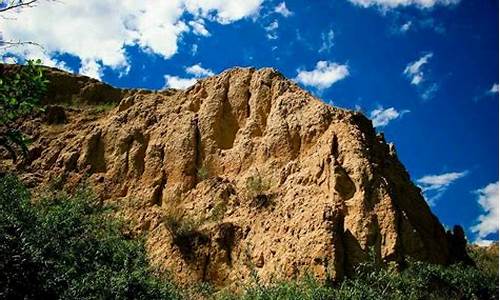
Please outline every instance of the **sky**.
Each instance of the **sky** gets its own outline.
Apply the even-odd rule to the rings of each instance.
[[[310,1],[282,0],[128,0],[48,1],[40,0],[36,6],[3,13],[0,19],[0,40],[11,42],[33,41],[42,46],[2,47],[0,54],[4,62],[20,62],[28,58],[41,58],[45,64],[97,78],[117,87],[159,89],[167,87],[186,88],[202,78],[236,66],[274,67],[328,104],[361,111],[372,120],[377,131],[384,133],[387,141],[395,144],[399,157],[415,182],[422,190],[427,201],[446,229],[461,223],[470,242],[485,244],[498,239],[499,200],[498,196],[499,158],[499,106],[498,85],[499,63],[498,0],[324,0]]]

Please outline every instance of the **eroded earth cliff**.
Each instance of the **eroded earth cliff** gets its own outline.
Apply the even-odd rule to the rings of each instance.
[[[146,233],[148,251],[155,266],[168,271],[183,282],[208,281],[220,286],[233,284],[250,278],[253,271],[263,280],[294,277],[309,273],[321,279],[338,279],[352,271],[354,266],[366,258],[368,250],[372,247],[380,260],[401,262],[405,256],[441,264],[452,263],[461,249],[455,249],[457,234],[446,233],[439,221],[433,214],[397,157],[394,146],[385,142],[383,135],[376,133],[370,121],[360,113],[337,108],[323,103],[272,69],[235,68],[201,81],[186,90],[145,91],[116,89],[86,77],[76,76],[52,69],[46,71],[52,83],[45,101],[46,111],[22,122],[23,130],[33,138],[29,159],[10,166],[6,155],[0,165],[3,169],[15,169],[30,187],[56,182],[70,190],[83,180],[90,182],[103,200],[117,204],[122,215],[132,224],[133,233]]]

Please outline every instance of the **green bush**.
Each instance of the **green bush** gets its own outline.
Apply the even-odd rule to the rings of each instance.
[[[396,270],[395,265],[383,266],[376,264],[372,254],[372,259],[360,265],[356,268],[354,276],[346,279],[333,286],[320,283],[311,277],[306,276],[304,280],[279,282],[274,284],[262,285],[257,281],[240,295],[222,295],[221,299],[265,300],[270,299],[353,299],[399,299],[403,300],[422,299],[498,299],[498,276],[491,276],[478,269],[460,264],[447,267],[409,260],[405,269],[401,271]]]
[[[204,165],[197,169],[197,178],[199,182],[206,180],[209,176],[209,171],[207,166]]]
[[[495,245],[491,245],[486,247],[474,246],[476,245],[469,246],[468,253],[473,260],[477,266],[481,271],[489,276],[498,278],[499,274],[499,260],[498,243]]]
[[[205,221],[203,218],[195,219],[189,216],[185,216],[183,211],[179,209],[174,209],[168,213],[164,220],[164,224],[166,228],[171,234],[173,243],[178,247],[184,259],[189,261],[194,259],[197,248],[207,243],[209,238],[199,229]]]
[[[246,187],[247,195],[251,202],[251,204],[258,208],[268,206],[271,202],[271,196],[269,193],[270,187],[270,182],[262,178],[262,177],[258,172],[256,175],[248,177],[246,181]]]
[[[179,294],[166,278],[155,277],[150,270],[142,240],[127,239],[122,233],[121,223],[111,218],[109,209],[99,204],[92,192],[84,188],[80,189],[72,196],[61,193],[50,193],[33,203],[28,192],[13,176],[0,177],[0,298],[5,299],[180,299]]]
[[[191,299],[193,295],[214,299],[270,300],[275,299],[427,299],[498,299],[498,252],[486,252],[481,248],[473,249],[472,255],[479,267],[475,268],[458,264],[447,267],[409,260],[401,271],[394,265],[383,266],[377,263],[373,253],[368,261],[358,266],[353,276],[333,285],[325,284],[307,276],[301,280],[279,282],[268,284],[261,283],[256,276],[253,284],[247,286],[241,294],[233,294],[226,291],[215,296],[215,289],[207,283],[181,291],[164,276],[155,276],[150,269],[142,240],[126,238],[122,233],[123,224],[112,217],[112,209],[100,204],[90,189],[80,188],[72,196],[61,192],[49,191],[43,196],[33,199],[25,188],[14,176],[0,177],[0,299]],[[166,226],[175,235],[182,251],[189,255],[207,240],[198,230],[200,223],[186,218],[180,218],[181,214],[176,214],[166,221]]]
[[[47,89],[48,82],[43,73],[40,60],[34,61],[28,60],[26,65],[20,68],[13,68],[10,71],[0,70],[0,146],[8,151],[14,161],[17,159],[19,149],[26,158],[28,154],[27,144],[29,141],[22,133],[14,123],[19,119],[39,108],[41,100]]]

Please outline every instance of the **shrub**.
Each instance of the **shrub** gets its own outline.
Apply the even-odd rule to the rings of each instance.
[[[208,237],[198,229],[203,224],[204,220],[202,219],[194,219],[185,215],[180,209],[175,209],[168,213],[164,220],[164,224],[171,235],[173,243],[178,247],[184,259],[189,260],[194,259],[194,255],[198,246],[208,243]]]
[[[269,193],[270,185],[269,181],[263,179],[261,175],[258,173],[254,175],[247,178],[246,183],[246,188],[247,194],[251,201],[254,206],[258,207],[262,207],[270,205],[271,196]]]
[[[185,237],[194,235],[198,230],[198,229],[201,224],[200,220],[195,220],[192,218],[183,216],[182,214],[173,213],[169,213],[164,219],[164,223],[167,228],[173,237]]]
[[[9,299],[179,299],[180,297],[174,286],[164,277],[154,277],[150,269],[142,240],[131,240],[122,235],[122,224],[111,217],[110,210],[99,203],[89,189],[81,188],[72,196],[59,192],[51,192],[33,202],[28,192],[14,177],[6,176],[0,179],[0,298]]]
[[[209,173],[208,168],[204,165],[197,169],[197,177],[198,181],[202,181],[207,179],[209,177]]]
[[[250,299],[254,300],[281,299],[380,299],[410,300],[417,299],[498,299],[498,277],[490,276],[473,267],[458,264],[447,267],[409,260],[404,271],[398,271],[394,265],[384,266],[377,264],[372,254],[367,262],[361,264],[357,267],[353,276],[333,285],[324,284],[307,275],[303,280],[291,281],[286,281],[263,285],[257,280],[240,295],[224,295],[221,299]]]
[[[221,199],[219,199],[213,208],[212,208],[209,219],[212,221],[217,222],[221,221],[223,218],[227,210],[227,200]]]
[[[473,259],[479,270],[480,270],[484,273],[489,275],[489,276],[498,278],[499,274],[499,260],[498,243],[492,245],[484,247],[477,246],[473,245],[468,247],[468,252],[469,256]]]
[[[16,161],[19,150],[26,158],[28,155],[27,145],[29,141],[18,128],[14,123],[19,119],[38,109],[42,98],[47,89],[48,82],[44,76],[40,60],[35,61],[29,60],[25,66],[18,68],[12,68],[12,70],[2,70],[6,67],[0,68],[1,79],[0,77],[0,146],[9,152],[12,159]]]

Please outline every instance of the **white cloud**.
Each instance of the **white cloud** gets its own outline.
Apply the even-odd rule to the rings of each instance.
[[[417,180],[417,182],[424,193],[426,200],[432,207],[435,203],[445,192],[452,183],[468,174],[468,170],[460,172],[453,172],[436,175],[427,175]]]
[[[222,24],[228,24],[250,16],[257,15],[264,0],[183,0],[184,4],[188,12],[197,17],[206,18],[211,20],[215,20]]]
[[[485,213],[478,217],[478,223],[471,228],[472,232],[476,233],[477,237],[477,242],[484,243],[489,241],[484,239],[489,235],[497,233],[499,230],[499,226],[498,222],[499,218],[499,181],[489,184],[481,189],[474,191],[478,197],[478,202],[484,212]]]
[[[287,7],[285,2],[281,2],[281,3],[277,5],[274,9],[274,11],[279,14],[280,14],[285,17],[289,17],[289,16],[293,15],[293,11],[292,13]]]
[[[213,76],[214,74],[214,72],[212,70],[208,69],[202,67],[201,64],[196,64],[189,67],[185,68],[186,73],[193,75],[198,78],[203,77],[209,76]]]
[[[474,244],[485,247],[485,246],[489,246],[496,242],[499,242],[496,240],[478,239],[477,239],[472,243]]]
[[[405,32],[409,31],[412,26],[412,21],[409,21],[407,22],[400,27],[400,32],[406,33]]]
[[[499,87],[498,83],[495,83],[488,91],[489,94],[497,94],[499,91]]]
[[[198,20],[193,20],[188,23],[193,29],[193,31],[195,34],[207,37],[211,35],[209,31],[206,28],[203,19],[196,19]]]
[[[423,191],[433,190],[437,190],[448,186],[455,181],[467,175],[468,171],[464,171],[460,172],[454,172],[446,173],[438,175],[426,175],[416,181],[424,186]]]
[[[192,56],[195,56],[198,52],[198,46],[197,44],[193,44],[191,48],[191,52],[190,50]]]
[[[22,63],[22,59],[31,59],[33,60],[40,59],[44,65],[51,67],[55,67],[64,70],[68,72],[73,73],[74,71],[69,68],[64,62],[59,60],[55,58],[50,57],[41,47],[37,46],[33,46],[29,48],[19,47],[15,48],[16,52],[15,54],[11,53],[1,53],[2,60],[7,59],[11,61],[15,61],[17,63]]]
[[[36,8],[12,11],[4,14],[4,18],[0,18],[0,26],[3,39],[7,41],[32,41],[41,45],[46,49],[44,53],[37,47],[17,47],[9,49],[15,55],[25,58],[42,58],[45,64],[57,65],[58,61],[53,58],[60,54],[68,54],[79,58],[82,63],[81,70],[92,76],[97,77],[102,73],[102,68],[106,67],[116,70],[126,71],[129,67],[126,46],[137,46],[142,50],[168,59],[178,51],[178,41],[182,34],[187,33],[190,29],[183,19],[187,13],[193,15],[196,21],[191,24],[195,34],[208,35],[202,19],[226,24],[258,14],[262,0],[172,0],[164,1],[146,0],[142,1],[128,0],[88,0],[84,1],[67,0],[65,1],[42,1]]]
[[[414,6],[422,9],[426,9],[434,7],[435,5],[439,5],[446,6],[456,4],[460,2],[460,0],[348,0],[352,3],[365,8],[373,6],[379,7],[385,9],[391,9],[395,8],[400,7]]]
[[[279,27],[279,22],[278,24],[277,20],[272,21],[267,27],[263,28],[267,31],[266,37],[269,39],[273,40],[278,38],[277,31]]]
[[[322,44],[319,50],[320,54],[322,52],[329,52],[333,46],[334,44],[334,32],[331,28],[327,33],[323,32],[321,36],[322,40]]]
[[[192,77],[185,78],[177,76],[168,75],[168,74],[164,76],[165,80],[165,84],[164,88],[168,88],[185,89],[195,84],[201,78],[214,75],[213,71],[209,69],[203,68],[200,63],[185,68],[185,72],[190,75],[192,75]]]
[[[84,59],[81,64],[81,68],[79,69],[79,73],[93,78],[100,79],[102,75],[102,69],[100,65],[94,60],[92,60]]]
[[[416,85],[418,85],[422,83],[425,79],[424,77],[423,66],[428,63],[429,59],[433,57],[433,53],[428,53],[420,58],[416,61],[409,64],[408,64],[403,73],[410,79],[411,79],[411,84]]]
[[[197,78],[183,78],[176,76],[166,75],[164,76],[165,80],[165,88],[185,89],[193,85],[197,82]]]
[[[319,90],[322,90],[328,88],[336,82],[348,76],[349,74],[348,66],[335,63],[327,61],[318,61],[314,70],[309,71],[303,70],[297,70],[298,74],[295,80],[300,83],[306,86],[311,86]]]
[[[370,112],[370,119],[372,120],[374,128],[375,127],[383,127],[389,124],[390,121],[403,117],[403,115],[411,111],[407,110],[398,111],[392,107],[385,109],[382,107],[378,107],[378,108]]]

